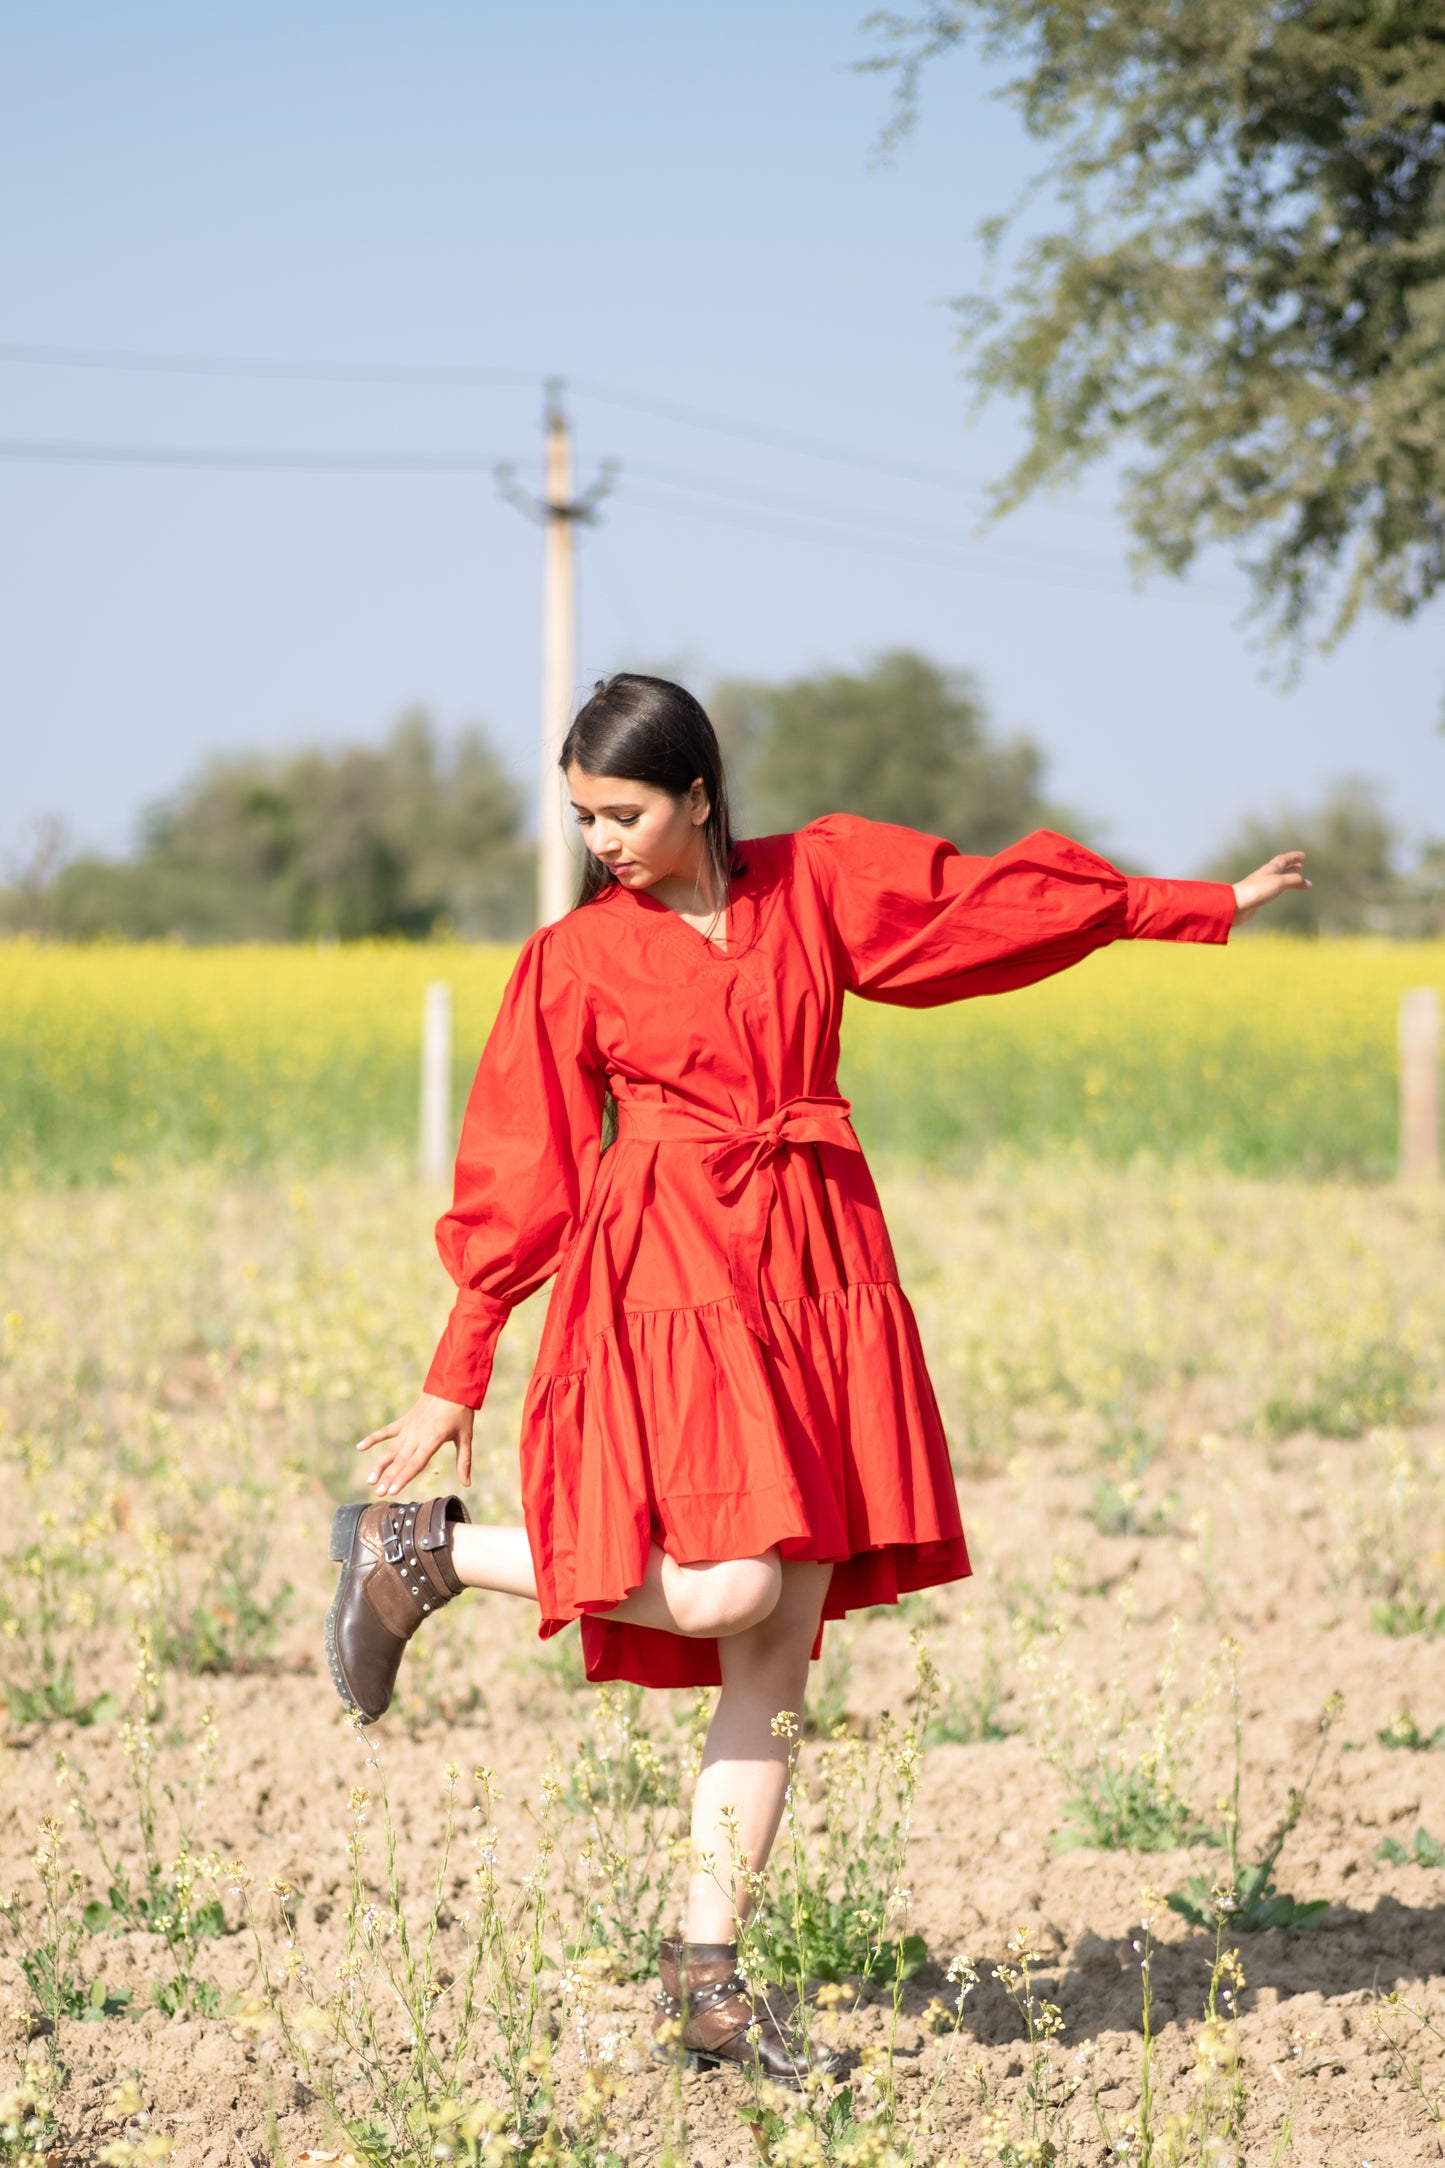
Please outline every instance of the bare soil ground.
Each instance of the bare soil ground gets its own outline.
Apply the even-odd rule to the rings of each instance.
[[[1241,2133],[1223,2159],[1339,2164],[1399,2168],[1439,2155],[1445,2061],[1415,2019],[1382,2003],[1398,1990],[1445,2022],[1445,1867],[1414,1863],[1445,1842],[1445,1744],[1387,1745],[1407,1711],[1422,1742],[1445,1722],[1438,1627],[1445,1623],[1445,1427],[1439,1398],[1441,1211],[1381,1192],[1030,1171],[953,1186],[895,1183],[889,1209],[955,1437],[976,1579],[831,1631],[818,1685],[828,1719],[868,1736],[886,1707],[906,1718],[918,1631],[945,1675],[946,1737],[928,1748],[913,1816],[908,1919],[930,1960],[904,1987],[894,2038],[899,2157],[1008,2159],[986,2101],[1018,2118],[1030,2061],[1018,2012],[994,1975],[1019,1928],[1032,1931],[1041,1993],[1060,2008],[1058,2160],[1138,2157],[1120,2138],[1139,2111],[1143,1917],[1152,1916],[1158,2118],[1197,2099],[1213,1940],[1148,1895],[1221,1873],[1217,1845],[1151,1853],[1059,1845],[1070,1761],[1136,1760],[1164,1721],[1182,1795],[1212,1829],[1234,1780],[1225,1637],[1239,1643],[1242,1855],[1257,1852],[1311,1766],[1328,1697],[1344,1696],[1318,1775],[1275,1869],[1282,1892],[1329,1906],[1312,1927],[1238,1936]],[[564,1786],[594,1707],[564,1643],[541,1649],[520,1604],[471,1597],[440,1619],[394,1716],[365,1736],[342,1720],[318,1649],[332,1581],[324,1540],[351,1436],[391,1410],[437,1319],[422,1200],[401,1186],[357,1179],[296,1194],[199,1186],[7,1202],[3,1451],[11,1474],[6,1639],[12,1688],[35,1693],[66,1653],[78,1702],[114,1695],[85,1722],[39,1719],[12,1695],[0,1834],[0,1880],[32,1945],[44,1927],[32,1857],[42,1817],[59,1817],[71,1916],[107,1900],[106,1868],[56,1778],[57,1749],[83,1774],[86,1810],[113,1859],[141,1858],[134,1721],[149,1692],[159,1840],[169,1862],[184,1818],[225,1926],[194,1946],[204,1992],[170,2013],[152,1999],[177,1973],[163,1934],[112,1918],[74,1936],[73,1975],[130,2001],[42,2029],[14,1936],[3,1967],[18,2056],[46,2057],[55,2096],[54,2158],[79,2164],[163,2136],[181,2168],[282,2160],[345,2146],[261,2002],[261,1967],[282,1978],[287,1951],[267,1881],[283,1880],[313,1982],[333,1984],[345,1945],[354,1785],[374,1793],[364,1875],[383,1901],[382,1783],[408,1903],[421,1902],[440,1852],[450,1766],[495,1771],[498,1875],[530,1871],[548,1774]],[[649,2164],[678,2129],[670,2078],[647,2062],[648,1983],[617,1980],[597,1992],[621,2093],[622,2152]],[[733,2075],[701,2072],[684,2080],[687,2161],[722,2168],[756,2157]],[[480,1511],[508,1511],[509,1440],[536,1315],[518,1321],[487,1417]],[[263,1611],[285,1582],[295,1593],[265,1628],[219,1619],[217,1668],[198,1670],[197,1611],[227,1611],[225,1550],[258,1532],[268,1541],[242,1568]],[[926,2023],[958,1952],[980,1971],[955,2042]],[[887,1992],[873,1985],[829,2023],[855,2051],[888,2034]],[[462,1964],[470,1853],[457,1859],[443,1938]],[[686,1731],[688,1697],[654,1697],[648,1721],[662,1746]],[[244,1932],[234,1860],[245,1862],[263,1950]],[[136,1627],[149,1631],[153,1686],[135,1682]],[[560,1854],[582,1841],[563,1799]],[[1180,1685],[1157,1695],[1173,1644]]]

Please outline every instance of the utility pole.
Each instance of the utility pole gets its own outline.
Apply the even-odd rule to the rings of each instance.
[[[616,467],[608,462],[588,490],[575,496],[571,433],[560,380],[551,379],[546,384],[544,414],[544,494],[538,501],[517,487],[511,468],[498,468],[497,479],[503,496],[544,527],[542,688],[538,786],[538,867],[537,914],[539,926],[553,923],[570,907],[573,857],[564,819],[558,761],[571,718],[576,686],[576,573],[574,528],[595,522],[597,507],[612,485]]]

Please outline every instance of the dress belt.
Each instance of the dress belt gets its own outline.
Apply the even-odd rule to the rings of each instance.
[[[718,1200],[728,1207],[728,1258],[732,1290],[745,1323],[764,1343],[770,1340],[761,1291],[762,1252],[770,1210],[777,1192],[777,1164],[785,1152],[798,1145],[825,1143],[858,1153],[862,1149],[849,1123],[850,1101],[839,1096],[798,1096],[783,1104],[753,1128],[731,1128],[694,1110],[667,1103],[618,1103],[618,1135],[646,1142],[695,1142],[707,1146],[702,1159]]]

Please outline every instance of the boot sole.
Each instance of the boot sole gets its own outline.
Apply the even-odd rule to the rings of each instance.
[[[674,2050],[655,2043],[649,2052],[652,2061],[674,2068],[681,2068],[690,2073],[723,2069],[730,2069],[749,2079],[757,2073],[787,2090],[802,2091],[801,2074],[785,2077],[769,2077],[766,2072],[758,2072],[754,2062],[701,2050]]]
[[[339,1507],[333,1516],[330,1533],[329,1558],[342,1566],[335,1595],[326,1619],[325,1638],[328,1665],[333,1684],[343,1705],[366,1725],[376,1720],[360,1709],[345,1680],[336,1643],[336,1621],[347,1585],[357,1526],[365,1507],[365,1502]]]

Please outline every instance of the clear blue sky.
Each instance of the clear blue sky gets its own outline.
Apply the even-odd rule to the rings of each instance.
[[[1194,864],[1243,810],[1310,796],[1343,771],[1377,776],[1407,828],[1445,827],[1441,617],[1363,629],[1287,694],[1264,678],[1228,565],[1132,593],[1105,479],[976,539],[977,497],[673,422],[594,395],[595,384],[971,479],[998,473],[1016,436],[1006,412],[970,421],[948,302],[977,275],[976,221],[1006,203],[1038,158],[974,62],[956,57],[927,80],[923,126],[888,167],[872,158],[888,91],[851,65],[869,48],[848,0],[698,9],[641,0],[503,8],[490,4],[100,5],[53,0],[0,23],[0,341],[94,350],[488,367],[571,379],[584,466],[616,456],[624,475],[602,526],[585,540],[582,680],[629,661],[671,664],[701,686],[718,673],[792,674],[903,642],[980,673],[1000,727],[1029,729],[1049,749],[1053,791],[1107,822],[1118,849],[1165,871]],[[0,849],[13,858],[35,816],[58,811],[82,843],[125,845],[138,811],[214,750],[379,737],[403,705],[426,702],[445,726],[481,718],[528,775],[537,699],[539,540],[483,472],[410,476],[195,471],[0,462],[0,725],[6,742]],[[0,438],[7,442],[474,453],[536,461],[540,410],[536,386],[295,383],[36,366],[0,358]],[[855,524],[824,525],[792,500],[844,507]],[[932,526],[964,539],[939,551],[917,541]]]

